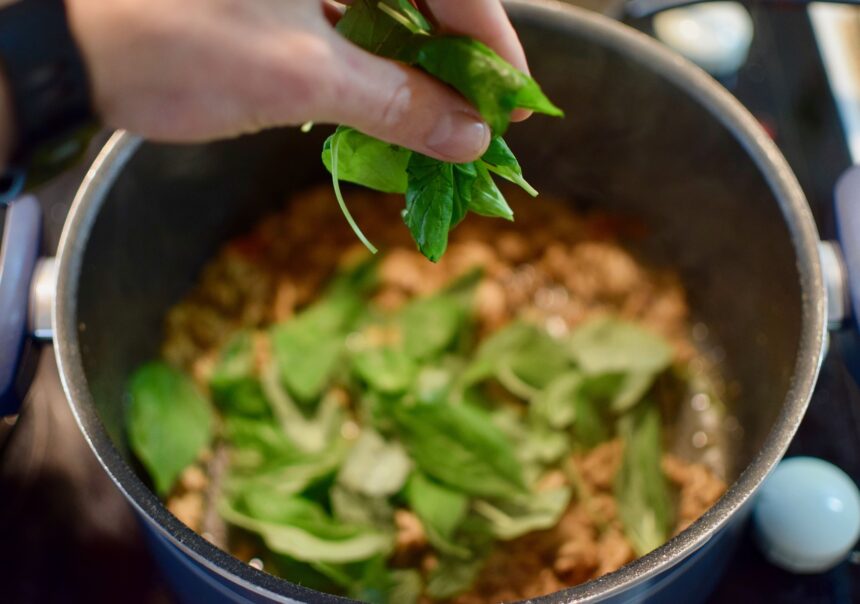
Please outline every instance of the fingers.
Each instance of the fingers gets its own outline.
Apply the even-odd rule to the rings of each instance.
[[[334,70],[337,83],[326,96],[319,100],[318,112],[324,121],[348,124],[369,135],[410,148],[438,159],[460,163],[474,160],[484,152],[489,144],[490,130],[472,106],[458,94],[429,76],[418,71],[372,55],[333,35],[334,55],[338,58]]]
[[[484,43],[517,68],[528,73],[528,66],[522,46],[499,0],[421,0],[421,3],[444,32],[469,36]]]
[[[469,36],[483,42],[515,67],[526,73],[530,73],[526,57],[519,39],[499,0],[418,0],[423,10],[431,15],[444,32]],[[532,111],[517,109],[511,114],[512,121],[521,121],[529,117]]]

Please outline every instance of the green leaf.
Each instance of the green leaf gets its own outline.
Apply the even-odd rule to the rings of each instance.
[[[404,219],[421,253],[434,262],[439,260],[447,247],[448,233],[453,224],[455,196],[454,187],[453,164],[443,162],[414,152],[410,158],[407,169],[408,181]]]
[[[395,419],[402,436],[402,440],[423,472],[449,486],[467,493],[480,496],[505,498],[524,490],[522,470],[514,454],[511,444],[492,422],[485,412],[467,405],[425,404],[409,407],[401,406],[395,409]]]
[[[513,153],[502,137],[496,136],[491,139],[490,145],[487,150],[481,158],[481,164],[487,169],[497,174],[503,178],[521,187],[532,196],[537,196],[538,192],[524,179],[521,167]]]
[[[291,441],[287,437],[281,428],[271,419],[246,418],[241,416],[226,416],[224,422],[224,437],[229,444],[231,459],[231,470],[239,469],[248,471],[260,468],[267,463],[297,460],[302,458],[306,455]]]
[[[404,306],[397,315],[397,321],[402,334],[404,349],[409,356],[417,360],[425,360],[439,356],[453,344],[468,313],[468,307],[461,299],[452,295],[441,294],[430,297],[417,299]]]
[[[272,505],[265,499],[257,498],[253,504],[259,506],[246,512],[225,500],[219,508],[222,517],[231,524],[258,534],[272,551],[303,561],[341,563],[367,559],[377,555],[386,555],[391,551],[393,543],[391,535],[371,528],[345,525],[329,518],[319,506],[301,498],[283,499]],[[255,513],[266,514],[263,518],[256,517]]]
[[[349,210],[343,195],[340,185],[340,141],[348,130],[344,126],[339,126],[335,133],[328,140],[331,149],[330,158],[330,169],[333,190],[340,209],[348,224],[356,236],[365,246],[371,253],[376,254],[378,250],[367,238],[361,230]]]
[[[260,457],[255,464],[236,464],[236,449],[231,449],[231,465],[224,482],[224,491],[234,495],[261,490],[276,493],[282,497],[301,493],[314,484],[333,476],[341,465],[348,448],[343,440],[333,442],[325,450],[315,453],[300,453],[289,456],[273,457]]]
[[[583,325],[570,334],[568,341],[569,354],[584,371],[593,376],[604,376],[612,385],[611,393],[607,395],[611,409],[616,412],[623,412],[639,401],[649,390],[656,376],[667,368],[672,362],[672,348],[662,338],[632,323],[614,319],[599,319]]]
[[[423,581],[420,573],[416,570],[402,569],[391,571],[392,584],[389,591],[388,603],[405,604],[417,604],[423,591]]]
[[[378,7],[379,0],[356,0],[346,11],[344,15],[338,22],[336,28],[342,35],[355,44],[376,55],[409,63],[413,61],[415,48],[412,32]],[[393,8],[402,10],[401,3],[397,0],[385,0],[386,4]],[[420,26],[426,25],[426,19],[419,23],[414,12],[403,13]]]
[[[343,410],[336,398],[328,396],[323,398],[313,416],[306,417],[282,384],[277,366],[272,364],[262,372],[261,383],[275,415],[287,437],[300,449],[307,452],[318,452],[328,446],[338,435],[343,419]]]
[[[618,512],[628,539],[639,557],[644,555],[663,544],[668,539],[672,515],[669,489],[661,468],[662,449],[661,444],[661,420],[658,408],[652,404],[639,405],[619,419],[618,432],[624,443],[624,450],[621,467],[616,477],[614,492],[618,507]]]
[[[563,344],[538,327],[522,322],[514,322],[489,337],[481,344],[472,363],[464,372],[461,380],[467,386],[495,376],[510,392],[524,399],[532,399],[555,378],[569,369],[570,365],[566,358]]]
[[[442,365],[444,366],[429,366],[422,368],[419,372],[413,388],[413,393],[418,403],[439,403],[444,402],[450,392],[452,386],[455,378],[454,373],[455,369],[451,367]],[[454,362],[459,361],[458,357],[452,357],[450,360]]]
[[[417,375],[418,367],[411,357],[398,350],[388,347],[363,350],[353,355],[353,367],[356,373],[370,388],[386,394],[396,394],[404,392],[411,387]]]
[[[389,193],[405,193],[407,188],[407,165],[412,152],[405,148],[378,140],[351,128],[342,126],[324,142],[322,158],[324,164],[328,170],[332,172],[332,138],[338,136],[338,179],[358,184],[376,190]]]
[[[388,570],[383,556],[375,556],[367,560],[357,563],[335,564],[318,562],[313,564],[315,568],[347,591],[348,597],[372,604],[415,604],[420,596],[424,585],[419,572],[412,570]]]
[[[329,383],[341,357],[344,337],[361,308],[360,301],[353,295],[338,295],[325,298],[289,321],[274,326],[271,331],[272,348],[281,379],[291,394],[305,404],[320,396]]]
[[[393,529],[393,523],[394,509],[386,497],[365,495],[352,491],[340,484],[336,484],[331,487],[329,495],[333,514],[335,518],[348,524],[365,525],[382,529]]]
[[[399,9],[400,13],[408,18],[418,30],[429,33],[431,29],[431,26],[422,13],[408,0],[385,0],[385,3],[394,8]]]
[[[601,395],[597,394],[602,377],[584,379],[575,399],[575,420],[573,426],[574,439],[577,444],[586,449],[590,449],[607,440],[611,437],[611,430],[608,424],[605,412],[607,405]]]
[[[475,106],[497,135],[503,135],[509,123],[511,111],[518,107],[527,107],[537,112],[560,117],[562,112],[545,97],[534,80],[508,63],[486,45],[470,38],[451,36],[417,38],[418,49],[415,59],[418,65],[434,76],[451,85]]]
[[[364,429],[351,450],[339,472],[338,481],[352,491],[371,496],[385,496],[392,495],[402,489],[412,468],[411,461],[402,445],[398,442],[385,440],[373,430]]]
[[[514,214],[501,192],[493,180],[487,167],[481,162],[476,162],[476,178],[473,184],[472,192],[469,203],[469,210],[482,216],[503,218],[510,221],[514,221]]]
[[[444,554],[467,559],[472,557],[472,551],[454,542],[455,532],[465,518],[468,510],[469,498],[461,492],[450,489],[429,479],[422,472],[414,472],[407,483],[405,494],[408,505],[421,521],[429,542],[439,551]]]
[[[471,203],[474,184],[477,179],[477,169],[475,163],[466,163],[462,164],[453,164],[454,194],[452,215],[450,228],[451,230],[465,218]]]
[[[137,369],[130,379],[129,388],[131,400],[127,413],[127,428],[131,448],[149,473],[159,494],[167,495],[179,474],[188,466],[194,462],[211,440],[213,427],[213,412],[208,402],[195,386],[192,380],[180,371],[162,362],[151,362]]]
[[[531,410],[551,427],[555,429],[565,429],[573,423],[576,417],[577,401],[580,395],[583,378],[582,374],[572,369],[556,376],[532,402]]]
[[[256,367],[253,338],[251,331],[244,330],[237,333],[230,339],[222,350],[209,381],[210,390],[217,405],[226,413],[257,417],[269,415],[270,410],[256,374]]]
[[[490,523],[494,536],[503,540],[511,540],[533,531],[547,529],[555,526],[566,509],[570,500],[571,492],[567,486],[532,494],[514,501],[505,502],[497,504],[482,500],[474,502],[475,511],[487,519]]]
[[[574,330],[568,337],[568,349],[572,359],[588,374],[640,372],[655,374],[661,372],[669,366],[672,360],[672,348],[661,337],[635,324],[617,319],[606,318],[591,321]]]
[[[457,558],[441,557],[437,566],[429,573],[426,590],[427,595],[436,599],[445,600],[467,591],[472,587],[484,565],[485,560],[481,559],[466,561]]]
[[[461,377],[461,381],[468,386],[482,381],[494,376],[501,361],[510,354],[526,346],[534,337],[535,327],[527,323],[519,321],[514,321],[503,328],[493,333],[483,341],[476,352],[474,359],[466,369]]]

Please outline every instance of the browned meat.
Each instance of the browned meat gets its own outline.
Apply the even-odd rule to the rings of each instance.
[[[417,252],[406,229],[398,226],[402,198],[358,191],[350,192],[350,209],[366,235],[385,252],[379,266],[380,287],[374,302],[392,311],[415,297],[431,294],[453,279],[477,268],[484,273],[475,293],[474,311],[484,335],[519,317],[540,323],[559,336],[583,321],[613,313],[648,326],[673,342],[679,361],[696,354],[689,337],[688,310],[684,291],[676,275],[644,265],[618,243],[620,238],[635,239],[645,233],[637,222],[604,215],[578,216],[551,199],[542,198],[539,203],[517,190],[505,191],[517,217],[517,224],[471,216],[451,233],[448,251],[438,264],[431,263]],[[263,367],[272,356],[263,328],[272,322],[288,320],[314,299],[335,269],[367,256],[342,218],[329,186],[323,186],[295,198],[284,211],[269,216],[251,234],[228,244],[205,270],[198,286],[167,317],[163,354],[169,362],[190,370],[200,387],[206,388],[218,347],[238,328],[255,329],[255,361]],[[498,545],[490,555],[472,591],[452,599],[453,604],[488,604],[539,596],[601,576],[633,560],[635,555],[624,535],[612,490],[624,446],[616,439],[570,457],[570,474],[555,470],[541,477],[540,490],[570,483],[576,495],[556,527]],[[726,485],[705,468],[666,454],[663,469],[678,495],[678,532],[690,524],[720,497]],[[394,565],[417,565],[425,574],[438,563],[416,515],[402,508],[394,513],[397,529]],[[200,530],[206,498],[206,476],[197,467],[185,473],[167,505],[188,526]],[[245,561],[260,554],[258,546],[240,538],[231,543],[233,553]],[[360,337],[393,344],[400,336],[396,330],[376,329],[363,331]],[[337,393],[348,406],[349,396],[345,393]]]

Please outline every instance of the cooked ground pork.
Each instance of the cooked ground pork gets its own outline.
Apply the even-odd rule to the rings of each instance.
[[[638,238],[644,234],[637,222],[599,215],[577,216],[552,199],[533,200],[516,191],[505,191],[518,219],[515,225],[472,215],[452,232],[448,250],[439,263],[432,264],[416,251],[406,228],[395,227],[403,198],[350,190],[350,210],[368,238],[386,252],[379,266],[381,286],[374,302],[386,309],[395,309],[414,297],[430,294],[457,277],[479,267],[483,275],[475,294],[475,312],[483,335],[519,317],[542,323],[552,335],[562,335],[578,324],[596,316],[611,314],[641,323],[664,336],[673,344],[677,360],[684,361],[698,354],[690,341],[687,304],[681,283],[672,272],[646,266],[619,244],[620,238]],[[288,318],[313,299],[337,266],[365,253],[344,221],[329,186],[323,186],[296,197],[284,211],[269,216],[251,234],[229,242],[203,272],[199,285],[167,315],[163,355],[167,360],[190,371],[201,388],[206,389],[217,349],[238,328],[258,328]],[[472,591],[452,599],[453,604],[488,604],[538,596],[584,582],[620,568],[636,556],[623,533],[612,491],[624,444],[616,439],[569,459],[569,472],[553,471],[541,478],[540,489],[569,484],[575,489],[571,504],[556,527],[500,544],[490,556]],[[722,495],[726,484],[705,467],[665,454],[662,469],[676,490],[677,533],[694,521]],[[403,509],[394,512],[397,531],[395,560],[418,564],[427,572],[436,563],[418,517]],[[196,466],[187,471],[167,507],[193,529],[200,531],[206,504],[207,476]],[[270,354],[267,337],[254,338],[257,362],[264,365]],[[245,561],[256,554],[253,546],[244,541],[234,544],[233,553]]]

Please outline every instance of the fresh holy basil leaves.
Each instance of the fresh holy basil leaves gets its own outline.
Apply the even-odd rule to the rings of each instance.
[[[462,164],[442,162],[368,136],[353,129],[341,126],[325,142],[322,156],[324,165],[331,172],[336,198],[347,220],[361,241],[372,251],[377,251],[363,234],[348,210],[338,182],[344,180],[385,192],[406,194],[405,221],[420,251],[432,261],[438,261],[445,251],[449,232],[471,211],[480,215],[513,220],[513,213],[489,173],[494,173],[518,185],[534,196],[538,192],[524,180],[519,164],[502,138],[514,109],[523,108],[553,116],[563,116],[562,111],[549,100],[530,76],[513,67],[484,44],[466,37],[438,35],[408,0],[358,0],[349,7],[337,26],[341,34],[357,45],[375,54],[418,67],[451,86],[472,102],[490,126],[494,134],[490,147],[479,161]]]
[[[129,386],[131,399],[127,413],[128,436],[132,450],[143,463],[153,480],[156,491],[162,496],[168,493],[182,470],[195,461],[202,451],[211,441],[214,417],[210,404],[190,379],[182,372],[162,362],[153,362],[140,367],[132,376]]]

